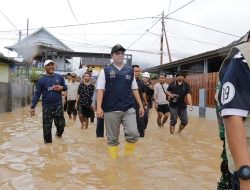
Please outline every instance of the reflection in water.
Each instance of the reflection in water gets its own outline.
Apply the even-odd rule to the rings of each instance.
[[[168,127],[158,128],[156,122],[156,115],[154,110],[152,110],[150,121],[146,133],[145,138],[140,140],[137,145],[134,157],[124,157],[124,137],[121,135],[121,143],[119,147],[119,158],[116,160],[109,159],[107,151],[106,139],[100,139],[95,137],[95,126],[91,124],[89,129],[85,130],[80,130],[80,123],[73,124],[69,122],[66,128],[62,139],[54,138],[52,144],[44,144],[42,136],[41,109],[39,106],[37,114],[34,118],[30,118],[29,113],[29,107],[20,109],[13,112],[0,115],[0,131],[1,135],[0,142],[0,190],[16,189],[24,190],[53,189],[74,190],[78,189],[89,190],[166,190],[209,190],[216,189],[216,185],[220,175],[219,169],[220,159],[221,143],[218,136],[217,123],[214,121],[197,118],[190,118],[190,123],[181,135],[170,135]],[[53,134],[55,134],[55,128],[53,128]]]

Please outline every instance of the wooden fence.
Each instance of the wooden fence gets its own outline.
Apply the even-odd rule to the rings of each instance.
[[[205,89],[206,91],[206,106],[209,107],[215,107],[215,101],[214,99],[216,86],[218,77],[218,73],[209,73],[205,74],[200,74],[187,76],[185,80],[190,84],[192,97],[193,103],[195,105],[199,105],[199,89]]]
[[[214,101],[215,92],[218,76],[218,72],[213,73],[199,74],[187,76],[185,79],[186,82],[190,84],[191,89],[191,93],[192,97],[193,105],[198,106],[199,104],[199,89],[205,89],[206,91],[206,106],[209,107],[214,108],[215,106],[215,99]],[[169,84],[173,79],[167,79],[167,83]],[[157,81],[153,81],[154,84]]]

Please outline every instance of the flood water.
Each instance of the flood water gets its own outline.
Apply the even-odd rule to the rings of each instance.
[[[10,190],[14,189],[23,190],[91,190],[212,190],[216,189],[217,182],[220,176],[220,161],[221,143],[219,139],[217,125],[216,121],[190,117],[190,122],[188,126],[181,135],[175,135],[171,136],[169,133],[168,123],[164,128],[158,128],[156,122],[156,114],[154,110],[151,110],[149,125],[144,139],[140,140],[137,144],[135,155],[131,157],[124,157],[124,138],[121,132],[119,151],[119,158],[116,160],[110,160],[107,150],[106,138],[100,139],[95,137],[95,125],[91,123],[88,130],[81,130],[78,120],[75,125],[68,123],[62,139],[53,138],[53,143],[48,145],[43,144],[41,114],[41,106],[38,106],[36,115],[33,119],[29,115],[29,107],[19,109],[11,113],[0,114],[0,190]],[[55,129],[53,126],[53,135],[55,135]],[[66,121],[69,118],[65,114]]]

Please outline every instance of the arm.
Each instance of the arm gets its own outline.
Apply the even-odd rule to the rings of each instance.
[[[243,119],[241,116],[227,116],[223,118],[225,126],[226,133],[229,147],[231,153],[234,161],[235,162],[236,170],[238,170],[240,166],[245,165],[246,165],[250,166],[250,158],[248,150],[246,134],[246,131],[244,126]],[[250,188],[250,180],[241,180],[240,178],[240,185],[242,190],[249,190]]]
[[[189,110],[192,111],[193,110],[192,101],[192,97],[190,93],[188,93],[187,96],[187,102],[189,106],[190,104]]]
[[[158,95],[157,92],[157,86],[155,83],[154,88],[154,90],[153,99],[156,110],[158,106],[156,100]]]
[[[132,91],[137,103],[138,103],[139,107],[139,114],[141,118],[144,114],[144,111],[143,106],[139,93],[137,89],[133,89]]]
[[[97,117],[102,118],[103,118],[103,113],[104,115],[102,108],[102,104],[103,100],[104,90],[102,89],[98,89],[97,92]]]

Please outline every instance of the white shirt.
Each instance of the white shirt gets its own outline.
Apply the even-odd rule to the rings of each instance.
[[[104,90],[105,88],[105,86],[106,82],[104,69],[102,69],[99,76],[97,83],[97,85],[96,89],[100,89]],[[135,77],[134,77],[132,82],[131,89],[138,89],[138,87]],[[123,69],[119,67],[118,67],[114,64],[115,67],[119,70]]]
[[[78,90],[79,86],[80,83],[78,82],[70,82],[69,84],[68,82],[67,88],[68,86],[67,93],[67,101],[72,100],[76,100]]]
[[[154,98],[157,105],[161,105],[168,104],[168,101],[166,99],[166,94],[164,93],[167,92],[167,89],[169,85],[165,83],[161,85],[160,83],[156,83],[154,86]],[[164,88],[164,90],[162,89]],[[165,90],[165,92],[163,91]],[[163,85],[163,88],[162,87]]]

